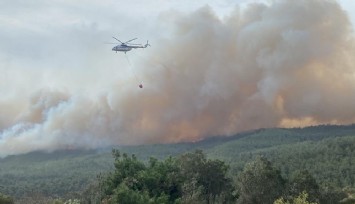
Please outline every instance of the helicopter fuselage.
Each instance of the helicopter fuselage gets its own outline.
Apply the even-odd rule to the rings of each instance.
[[[118,45],[114,47],[113,46],[112,51],[116,51],[117,53],[117,51],[124,52],[130,51],[132,48],[132,47],[125,45]]]

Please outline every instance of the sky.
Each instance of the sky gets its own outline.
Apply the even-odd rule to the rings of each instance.
[[[123,145],[193,141],[216,135],[231,135],[246,130],[271,127],[294,127],[321,124],[346,124],[355,122],[354,102],[355,80],[354,60],[355,48],[353,29],[355,22],[355,2],[350,0],[328,1],[315,0],[307,1],[276,0],[272,1],[250,0],[193,0],[147,0],[143,1],[101,0],[71,0],[35,1],[14,0],[0,2],[0,144],[0,156],[24,153],[36,150],[49,151],[72,148],[96,148],[111,145]],[[123,41],[139,38],[133,42],[145,44],[148,39],[151,47],[131,51],[126,54],[112,52],[113,35]],[[143,85],[143,89],[138,88],[139,83]]]

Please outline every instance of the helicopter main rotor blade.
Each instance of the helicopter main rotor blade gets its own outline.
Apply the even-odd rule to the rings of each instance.
[[[130,43],[126,43],[124,44],[131,45],[138,45],[136,46],[141,45],[143,44],[138,44]]]
[[[132,39],[128,41],[124,42],[126,43],[130,42],[137,39],[138,38],[133,38],[135,39]]]
[[[114,37],[113,38],[123,44],[125,43],[122,42],[118,39]]]

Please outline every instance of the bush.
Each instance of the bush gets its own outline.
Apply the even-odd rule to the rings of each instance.
[[[13,204],[14,202],[12,198],[6,195],[4,195],[0,193],[0,204]]]

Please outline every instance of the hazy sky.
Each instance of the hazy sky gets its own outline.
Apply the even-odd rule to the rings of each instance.
[[[115,42],[110,36],[115,36],[123,40],[127,40],[136,37],[140,38],[135,43],[142,43],[149,39],[154,48],[160,42],[156,40],[168,33],[165,18],[168,18],[170,13],[177,12],[190,12],[202,6],[209,5],[219,13],[230,10],[236,5],[225,1],[217,1],[221,3],[213,3],[213,1],[174,1],[158,0],[136,1],[98,0],[80,1],[60,0],[48,1],[44,0],[32,1],[15,0],[13,1],[0,1],[0,41],[1,45],[0,49],[1,83],[0,81],[1,94],[7,96],[24,91],[28,94],[28,89],[33,90],[43,87],[67,88],[71,91],[84,91],[94,88],[106,87],[103,81],[109,82],[114,78],[123,75],[126,79],[126,70],[121,67],[127,65],[126,61],[121,61],[118,56],[111,52],[111,45],[105,45],[104,42]],[[98,76],[104,81],[97,80]],[[100,85],[94,82],[99,81]],[[82,83],[77,83],[78,79]]]
[[[192,1],[186,0],[147,0],[143,1],[135,0],[128,1],[112,0],[79,0],[75,1],[67,0],[57,0],[49,1],[43,0],[33,1],[14,0],[12,1],[0,1],[0,45],[0,70],[2,74],[0,84],[1,93],[3,97],[9,97],[16,93],[20,94],[43,87],[48,88],[62,88],[71,90],[86,91],[91,88],[98,89],[105,89],[106,84],[96,78],[101,78],[108,83],[113,78],[123,76],[124,79],[133,73],[127,71],[121,66],[126,66],[126,62],[111,52],[111,45],[105,45],[104,42],[115,42],[110,36],[115,36],[123,40],[138,37],[137,43],[143,43],[149,39],[153,47],[160,43],[158,39],[169,36],[170,13],[188,13],[207,5],[221,18],[229,15],[236,6],[243,8],[249,3],[258,2],[272,2],[270,1],[246,0],[196,0]],[[338,0],[351,18],[355,23],[355,2],[350,0]],[[99,80],[99,84],[94,82]]]
[[[270,1],[246,0],[196,0],[192,1],[186,0],[147,0],[143,1],[133,0],[129,1],[111,0],[84,0],[71,1],[67,0],[58,0],[48,1],[44,0],[32,1],[15,0],[9,1],[0,1],[0,44],[0,63],[3,82],[0,86],[2,94],[12,90],[8,89],[9,82],[14,83],[12,88],[23,89],[34,88],[25,83],[15,71],[25,71],[38,72],[42,74],[41,80],[36,76],[32,85],[50,87],[59,85],[64,88],[62,76],[67,83],[74,83],[78,76],[69,74],[70,70],[75,69],[82,70],[81,75],[94,78],[98,77],[96,72],[90,73],[90,67],[105,66],[112,67],[115,62],[109,45],[102,45],[106,41],[111,41],[111,36],[116,36],[122,40],[138,37],[137,43],[142,43],[149,38],[154,46],[160,42],[155,41],[168,33],[169,14],[176,12],[188,13],[206,5],[210,6],[215,13],[222,18],[229,15],[236,6],[245,7],[248,3],[259,2],[272,2]],[[355,22],[355,2],[350,0],[339,0],[343,9],[345,9],[353,22]],[[53,74],[52,69],[60,69],[56,76],[47,81],[46,74]],[[96,62],[95,66],[87,59],[88,55]],[[111,69],[107,72],[112,77]],[[28,79],[33,77],[21,76]],[[103,60],[96,60],[98,58]]]
[[[249,129],[280,126],[287,127],[326,123],[344,123],[355,122],[354,107],[355,76],[354,63],[355,44],[353,31],[355,20],[355,1],[349,0],[330,1],[322,0],[263,0],[146,0],[142,1],[102,0],[40,0],[34,1],[16,0],[0,1],[0,156],[38,150],[50,150],[81,147],[88,148],[100,147],[110,144],[138,144],[150,142],[175,142],[200,139],[211,135],[229,135]],[[144,50],[134,50],[127,53],[128,62],[123,53],[111,52],[112,45],[105,42],[115,42],[112,35],[124,41],[137,37],[136,43],[145,43],[148,39],[151,46]],[[143,89],[137,88],[140,83],[144,85]]]

